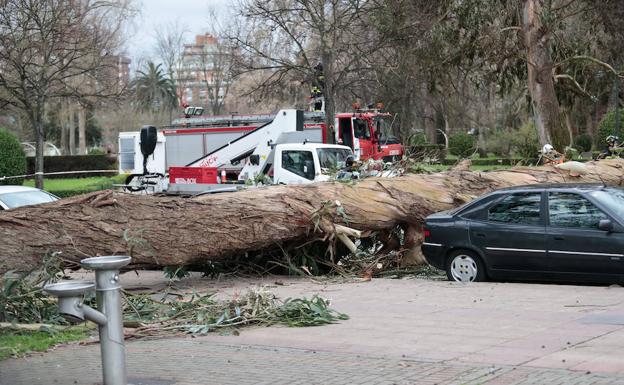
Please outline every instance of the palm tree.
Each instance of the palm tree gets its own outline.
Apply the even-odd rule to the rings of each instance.
[[[155,112],[159,110],[163,111],[175,109],[177,106],[177,97],[175,87],[173,80],[166,75],[161,68],[160,64],[156,65],[152,62],[148,62],[146,68],[138,71],[138,75],[133,84],[138,109],[141,110]]]

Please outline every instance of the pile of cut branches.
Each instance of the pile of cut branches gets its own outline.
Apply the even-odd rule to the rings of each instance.
[[[256,287],[248,290],[244,295],[235,297],[228,301],[215,300],[214,293],[203,294],[193,293],[189,296],[167,293],[162,294],[160,298],[155,299],[153,294],[129,294],[125,295],[124,318],[125,326],[134,328],[129,337],[157,336],[178,333],[193,334],[204,334],[219,330],[237,333],[236,329],[241,326],[258,325],[268,326],[277,324],[292,327],[317,326],[348,319],[347,315],[331,309],[329,300],[315,295],[311,299],[303,298],[288,298],[283,301],[278,300],[273,293],[263,287]]]

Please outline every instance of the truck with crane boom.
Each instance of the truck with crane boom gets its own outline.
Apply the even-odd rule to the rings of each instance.
[[[129,174],[126,183],[130,189],[140,189],[147,179],[166,185],[165,175],[169,174],[171,182],[171,171],[182,172],[180,167],[218,168],[220,183],[252,180],[260,173],[256,157],[250,157],[260,143],[256,140],[269,132],[273,134],[281,130],[277,136],[273,135],[273,145],[291,143],[328,143],[324,112],[300,111],[296,113],[297,121],[289,123],[292,129],[284,128],[288,125],[280,117],[284,110],[274,114],[260,114],[201,117],[203,109],[196,107],[186,107],[183,116],[174,120],[172,126],[162,128],[157,134],[157,144],[153,153],[146,162],[152,176],[146,177],[144,169],[138,166],[142,163],[140,148],[140,136],[138,132],[122,132],[119,136],[119,173]],[[403,146],[390,133],[393,115],[372,109],[365,110],[357,109],[353,112],[336,114],[333,141],[350,148],[356,160],[371,159],[389,161],[400,159],[403,154]],[[255,155],[268,157],[267,146],[263,145],[263,154]],[[299,131],[279,138],[280,134],[290,131]],[[278,183],[294,183],[282,177]],[[223,159],[229,157],[227,162],[218,163],[216,158]],[[255,147],[248,144],[252,142],[259,143]],[[264,127],[271,124],[271,128]]]
[[[328,170],[343,167],[348,156],[353,156],[352,150],[348,146],[321,143],[319,139],[322,135],[319,129],[304,129],[303,111],[293,110],[281,110],[273,120],[250,131],[184,166],[172,166],[168,168],[168,179],[161,173],[162,169],[150,169],[154,163],[150,164],[159,148],[157,134],[147,135],[145,131],[155,131],[154,127],[149,126],[142,129],[138,151],[147,156],[143,163],[146,167],[137,179],[138,184],[130,185],[131,189],[144,190],[151,186],[151,190],[179,194],[192,194],[215,190],[222,191],[228,189],[222,185],[228,182],[228,170],[237,169],[236,182],[245,182],[268,178],[275,184],[308,183],[329,180]],[[154,143],[148,144],[144,139],[149,137]],[[164,143],[161,135],[161,152]],[[145,151],[146,145],[150,149]]]

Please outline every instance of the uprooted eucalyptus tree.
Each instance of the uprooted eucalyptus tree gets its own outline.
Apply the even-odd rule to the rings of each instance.
[[[423,262],[418,258],[419,234],[424,218],[430,213],[454,207],[488,191],[505,186],[551,182],[599,182],[619,186],[623,181],[624,160],[604,160],[587,164],[587,173],[581,177],[571,178],[567,172],[550,166],[529,168],[525,167],[487,172],[474,172],[461,168],[434,174],[416,174],[393,178],[369,178],[353,184],[329,183],[293,186],[275,186],[190,199],[137,195],[107,191],[84,195],[44,205],[27,207],[0,213],[0,231],[3,241],[0,251],[0,272],[13,269],[27,270],[40,266],[45,254],[58,253],[66,262],[75,262],[86,256],[132,253],[134,267],[198,264],[209,261],[223,261],[246,252],[270,249],[286,243],[304,243],[313,238],[331,235],[366,237],[376,231],[383,231],[402,225],[406,230],[405,238],[408,257],[413,264]]]

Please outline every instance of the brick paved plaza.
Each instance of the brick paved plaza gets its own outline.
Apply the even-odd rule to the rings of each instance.
[[[279,327],[242,329],[240,336],[212,334],[208,336],[132,341],[127,342],[130,377],[134,385],[199,384],[510,384],[624,384],[624,289],[619,287],[493,283],[463,285],[454,283],[414,279],[396,280],[379,279],[368,282],[333,284],[319,284],[306,280],[280,279],[285,285],[272,285],[276,278],[261,280],[216,281],[193,279],[182,282],[182,286],[219,290],[219,296],[227,297],[255,284],[266,284],[281,297],[319,294],[332,300],[332,307],[350,315],[350,320],[333,325],[311,328],[291,328]],[[99,346],[92,344],[60,347],[50,352],[21,359],[0,361],[0,385],[41,384],[95,384],[100,381]],[[158,285],[161,274],[142,273],[138,279],[125,275],[126,285]]]

